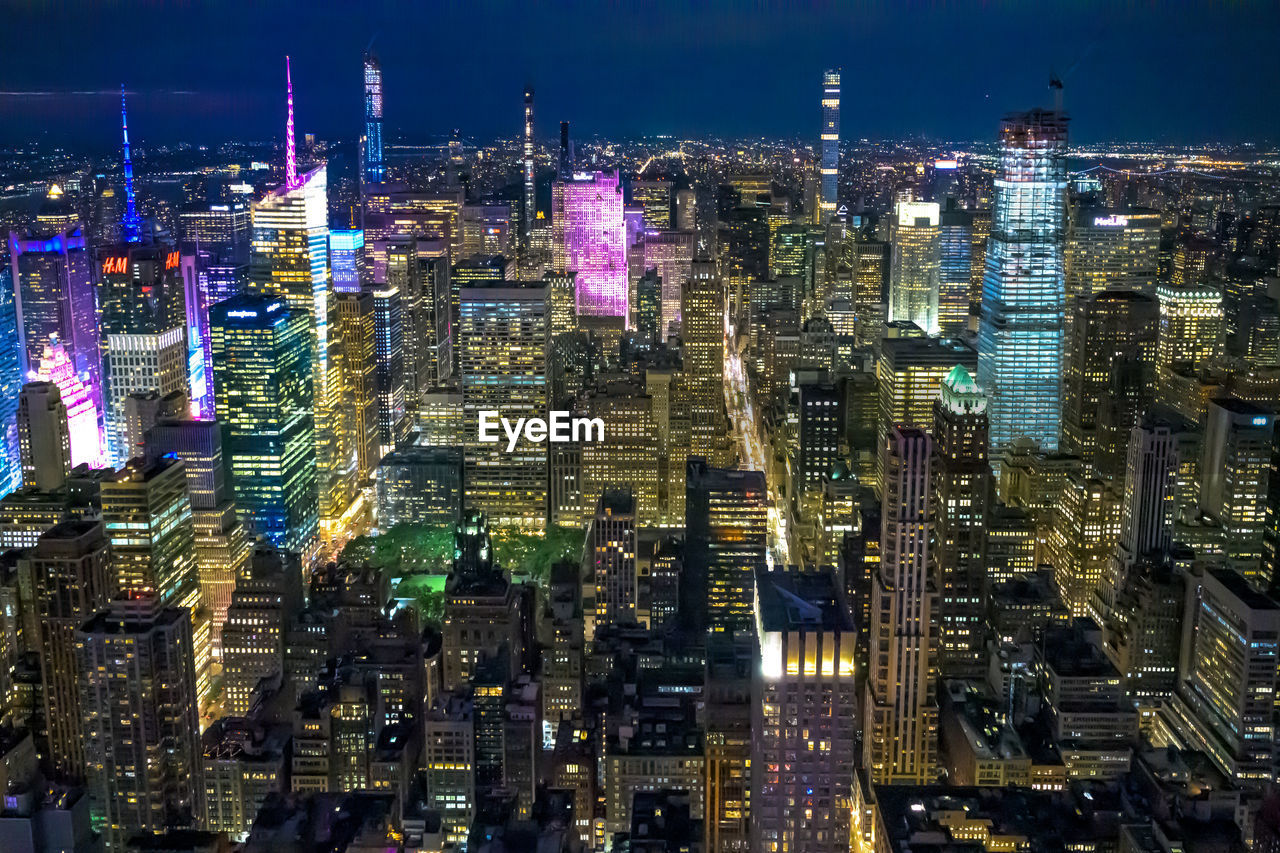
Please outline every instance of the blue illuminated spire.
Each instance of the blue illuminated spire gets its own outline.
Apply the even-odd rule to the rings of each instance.
[[[123,84],[121,88],[122,108],[123,170],[125,183],[126,209],[121,225],[121,231],[125,242],[141,242],[141,222],[137,209],[127,124],[127,108],[125,100],[125,92]]]

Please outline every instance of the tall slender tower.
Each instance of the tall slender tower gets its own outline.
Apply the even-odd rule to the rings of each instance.
[[[932,442],[927,432],[917,427],[894,427],[889,437],[882,512],[882,554],[879,575],[873,580],[870,649],[871,667],[866,684],[864,708],[864,764],[875,784],[927,784],[933,781],[937,752],[938,711],[935,688],[938,663],[938,590],[932,578],[930,545],[935,535],[930,492]]]
[[[524,183],[523,236],[527,240],[532,230],[536,205],[534,158],[533,114],[533,103],[534,91],[532,87],[525,87],[524,93],[523,179]]]
[[[840,68],[824,71],[822,87],[822,123],[819,198],[816,211],[818,225],[823,223],[837,210],[838,200],[839,141],[840,125]]]
[[[287,112],[286,129],[286,189],[292,189],[299,185],[296,154],[293,96],[292,90],[290,57],[286,55]]]
[[[1064,287],[1064,250],[1067,176],[1066,172],[1067,118],[1060,110],[1035,110],[1007,115],[1001,125],[993,220],[986,254],[979,339],[978,382],[990,394],[990,435],[992,451],[1004,448],[1020,435],[1034,439],[1045,452],[1058,448],[1062,409],[1061,383],[1065,294]]]
[[[365,124],[363,179],[365,183],[382,183],[385,179],[385,167],[383,155],[383,84],[380,60],[371,52],[366,52],[363,61]]]
[[[125,242],[141,242],[141,223],[137,208],[127,122],[127,108],[123,84],[121,88],[122,110],[122,130],[123,172],[125,183],[125,213],[121,223],[121,233]]]

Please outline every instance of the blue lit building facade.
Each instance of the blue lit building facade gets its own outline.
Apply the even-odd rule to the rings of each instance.
[[[821,148],[819,196],[817,208],[820,224],[825,223],[838,207],[840,111],[840,84],[841,74],[839,69],[825,71],[823,77]]]
[[[978,384],[990,394],[990,444],[993,452],[1008,446],[1017,436],[1029,436],[1045,451],[1057,450],[1061,423],[1061,387],[1064,310],[1064,244],[1067,183],[1067,119],[1061,112],[1038,109],[1005,117],[1000,130],[1000,158],[995,181],[995,202],[986,258],[979,337]]]
[[[254,533],[268,538],[276,546],[308,556],[316,554],[319,520],[310,314],[302,309],[290,309],[282,297],[243,294],[211,307],[210,318],[217,418],[225,427],[224,455],[232,475],[237,506]]]
[[[7,494],[20,486],[22,481],[17,423],[18,399],[22,384],[21,351],[11,272],[0,265],[0,494]]]
[[[379,59],[373,53],[366,53],[363,61],[365,105],[365,129],[363,178],[366,183],[382,183],[385,179],[385,168],[383,150],[383,104],[382,73]]]
[[[364,242],[364,231],[359,229],[331,229],[329,236],[330,265],[334,291],[340,293],[357,293],[362,291],[362,281],[365,277]]]

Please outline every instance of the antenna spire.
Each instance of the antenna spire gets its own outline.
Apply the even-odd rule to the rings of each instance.
[[[290,58],[286,55],[287,109],[286,140],[286,189],[292,189],[299,185],[297,167],[294,122],[293,95],[291,77]]]
[[[127,109],[124,85],[121,85],[122,115],[123,169],[125,183],[126,209],[121,225],[123,239],[127,242],[141,242],[141,223],[137,209],[127,123]]]

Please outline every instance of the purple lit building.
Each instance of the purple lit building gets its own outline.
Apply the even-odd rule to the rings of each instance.
[[[625,226],[623,196],[617,173],[577,173],[553,184],[553,248],[556,270],[576,272],[576,307],[579,315],[628,317],[628,288]]]

